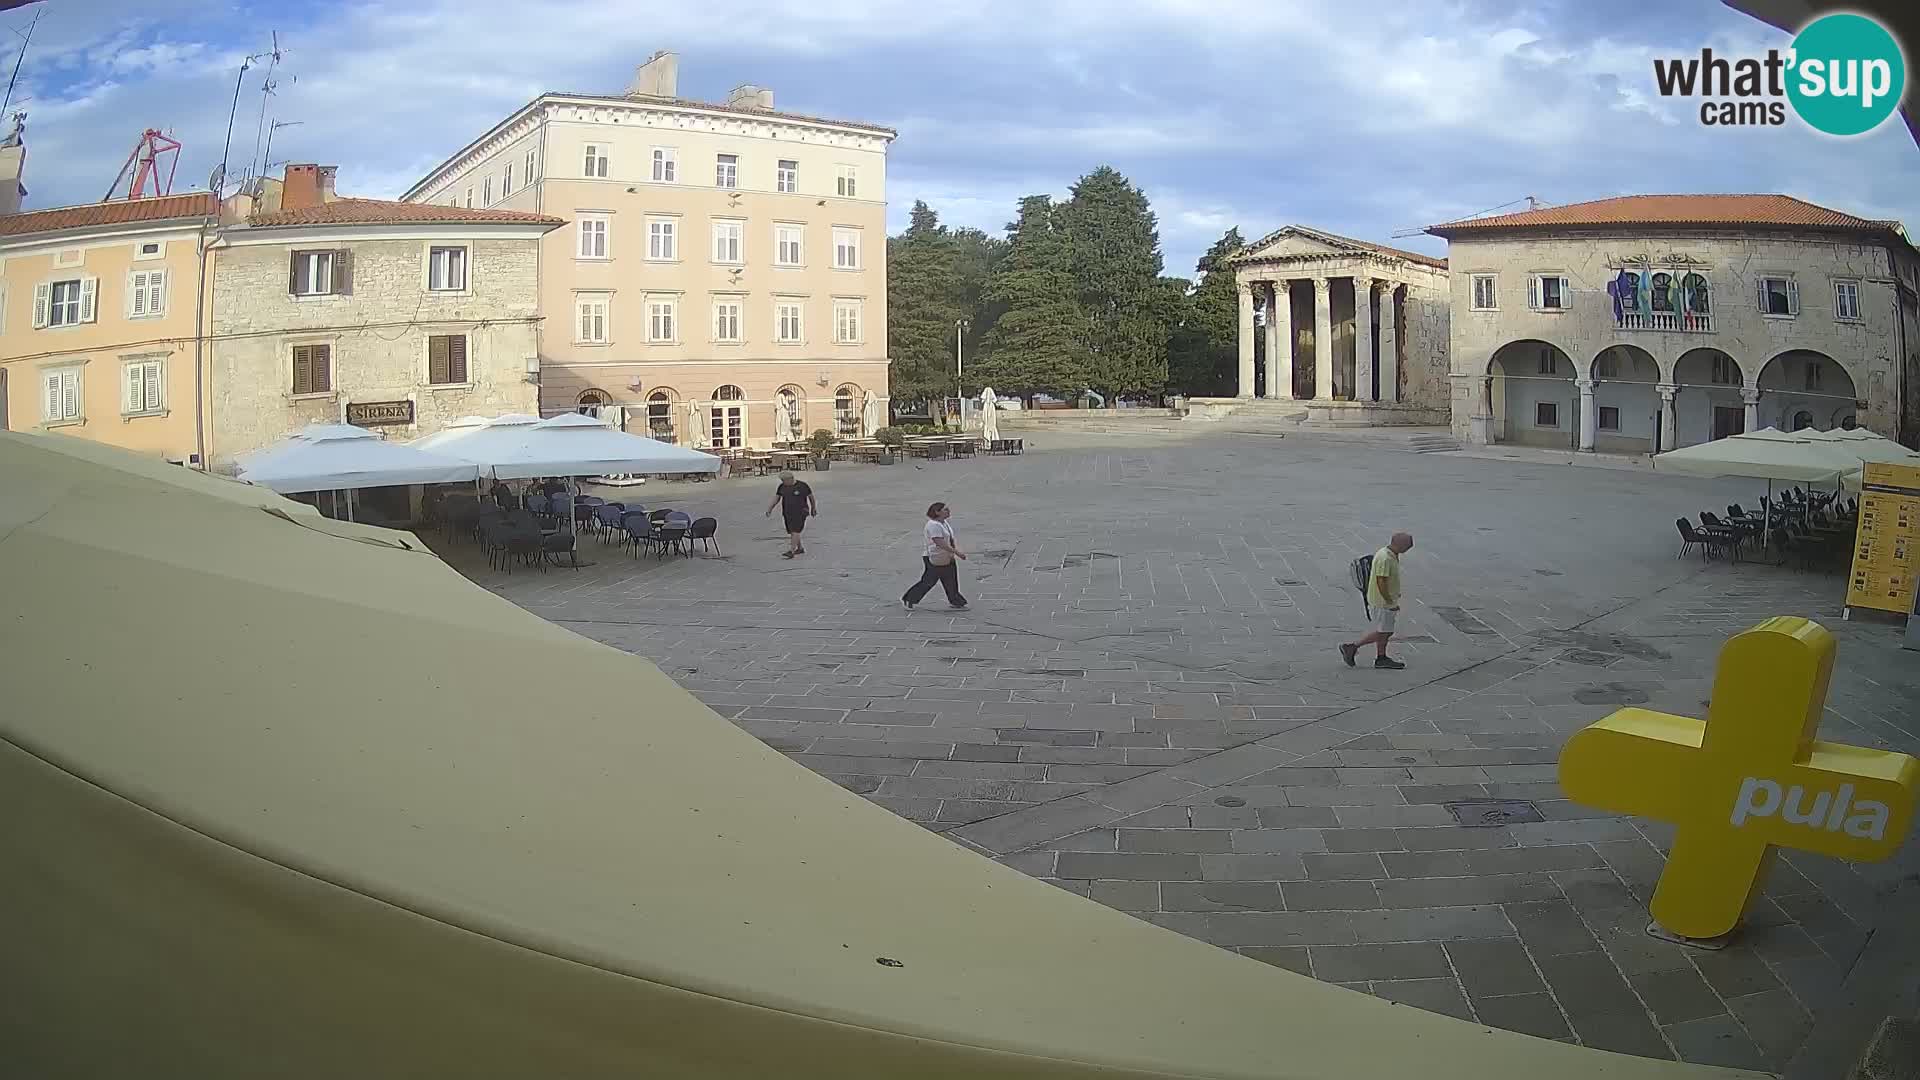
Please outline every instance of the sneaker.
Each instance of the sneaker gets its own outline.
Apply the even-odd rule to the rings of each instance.
[[[1339,649],[1343,662],[1349,667],[1355,667],[1358,646],[1350,644],[1340,644]]]
[[[1402,662],[1387,656],[1378,656],[1374,663],[1374,667],[1380,669],[1389,669],[1396,670],[1403,669],[1407,666]]]
[[[781,557],[789,560],[794,558],[796,553],[792,549],[781,553]]]
[[[949,606],[951,610],[968,610],[968,605],[964,604],[950,604]]]
[[[904,609],[910,612],[916,608],[914,603],[903,598],[902,602]]]

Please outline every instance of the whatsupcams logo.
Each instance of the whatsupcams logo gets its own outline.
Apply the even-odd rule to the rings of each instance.
[[[1887,29],[1871,17],[1838,12],[1818,18],[1801,29],[1787,50],[1770,49],[1763,57],[1726,58],[1704,47],[1698,57],[1656,58],[1653,63],[1657,89],[1662,97],[1702,98],[1698,115],[1706,126],[1777,126],[1785,124],[1789,108],[1814,129],[1834,136],[1853,136],[1872,131],[1897,109],[1906,91],[1906,63],[1899,43]]]

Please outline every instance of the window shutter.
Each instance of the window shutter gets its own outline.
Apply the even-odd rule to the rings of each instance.
[[[1540,293],[1540,281],[1538,277],[1530,276],[1528,288],[1528,308],[1538,310],[1541,302]]]
[[[79,391],[79,372],[70,370],[61,374],[60,381],[60,403],[62,410],[60,414],[62,418],[78,418],[80,414]]]
[[[90,323],[95,321],[96,315],[97,287],[97,278],[88,277],[81,280],[80,321]]]
[[[289,295],[298,295],[300,291],[303,252],[295,251],[290,254],[289,261],[288,291]]]
[[[448,366],[449,382],[459,384],[468,383],[467,370],[467,335],[455,335],[448,338]]]
[[[143,410],[145,383],[143,376],[143,365],[138,363],[125,365],[126,378],[124,412],[135,413]]]
[[[315,392],[331,392],[330,365],[330,345],[313,346],[313,361],[312,365],[314,388]]]
[[[35,286],[33,306],[33,325],[36,329],[45,327],[49,319],[50,295],[50,284],[43,283]]]
[[[1764,277],[1757,279],[1757,292],[1758,310],[1763,314],[1768,313],[1769,308],[1768,297],[1767,280]]]
[[[163,406],[162,385],[162,365],[156,362],[144,365],[145,407],[149,409],[157,409]]]
[[[145,314],[146,288],[146,272],[134,272],[129,275],[126,302],[128,316],[137,316]]]
[[[293,391],[295,395],[313,393],[312,363],[312,348],[304,346],[296,346],[293,350]]]
[[[429,384],[440,384],[449,382],[449,337],[437,336],[429,336]]]
[[[1799,297],[1796,280],[1789,277],[1786,281],[1788,305],[1788,314],[1796,316],[1799,312]]]
[[[1558,280],[1560,305],[1562,309],[1571,309],[1571,278],[1562,275]]]
[[[157,314],[163,312],[166,306],[166,292],[167,276],[165,271],[149,271],[148,278],[148,286],[149,290],[148,303],[149,312]]]
[[[353,290],[352,253],[350,249],[337,249],[333,254],[333,293],[341,295],[351,295]]]
[[[49,372],[44,377],[45,398],[44,407],[44,415],[47,420],[61,419],[61,388],[64,376],[61,372]]]

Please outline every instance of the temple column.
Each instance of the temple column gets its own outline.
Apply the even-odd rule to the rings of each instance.
[[[1397,332],[1398,326],[1398,305],[1394,281],[1387,280],[1379,299],[1380,340],[1379,351],[1379,400],[1384,403],[1399,403],[1399,365]]]
[[[1660,419],[1660,448],[1661,452],[1677,449],[1677,426],[1674,401],[1678,385],[1662,383],[1655,386],[1661,400]]]
[[[1292,372],[1293,364],[1294,334],[1291,319],[1291,282],[1285,278],[1272,282],[1272,297],[1269,319],[1272,335],[1269,339],[1268,366],[1268,397],[1289,401],[1294,397]]]
[[[1758,430],[1760,426],[1758,409],[1761,396],[1760,390],[1753,388],[1748,388],[1741,391],[1744,408],[1744,431],[1749,433]]]
[[[1356,275],[1353,279],[1355,310],[1355,383],[1354,400],[1364,402],[1377,401],[1374,378],[1372,288],[1373,278],[1367,275]]]
[[[1250,282],[1244,282],[1239,285],[1238,296],[1239,305],[1238,318],[1238,397],[1251,398],[1254,393],[1255,374],[1254,363],[1255,344],[1254,337],[1254,290],[1257,286]]]
[[[1595,448],[1597,429],[1597,414],[1595,406],[1595,382],[1591,379],[1577,379],[1576,384],[1579,394],[1580,423],[1578,449],[1584,452],[1592,452]]]
[[[1329,401],[1334,399],[1333,361],[1329,279],[1323,276],[1313,278],[1314,306],[1315,399]]]

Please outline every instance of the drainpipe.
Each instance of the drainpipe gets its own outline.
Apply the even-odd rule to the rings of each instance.
[[[217,217],[204,220],[197,236],[197,258],[195,320],[196,326],[194,356],[194,389],[196,446],[200,470],[211,471],[206,428],[206,392],[204,382],[205,360],[206,266],[210,253],[208,233],[210,227],[217,227]],[[218,193],[216,192],[216,215],[218,207]]]

